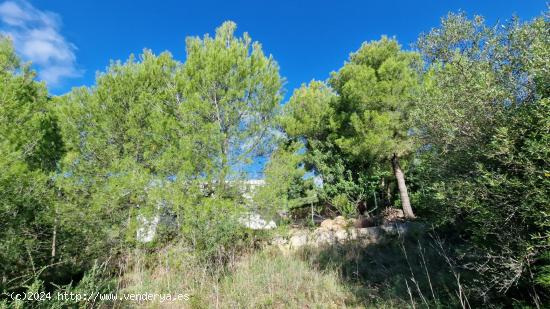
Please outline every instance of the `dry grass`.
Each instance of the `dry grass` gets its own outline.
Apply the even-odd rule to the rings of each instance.
[[[278,249],[267,249],[246,257],[237,264],[233,272],[222,280],[220,294],[220,307],[233,308],[344,308],[353,303],[354,296],[341,284],[337,273],[333,271],[318,271],[313,269],[305,262],[292,255],[283,255]]]
[[[272,247],[248,251],[231,257],[223,262],[206,262],[180,246],[174,245],[154,254],[137,251],[128,258],[128,264],[120,281],[121,293],[187,293],[191,298],[186,302],[164,303],[157,301],[141,303],[141,307],[152,308],[408,308],[441,308],[454,307],[458,305],[452,294],[455,288],[445,268],[433,251],[425,251],[419,242],[398,243],[359,247],[353,244],[303,250],[295,253],[284,252]]]
[[[181,246],[173,245],[159,252],[146,254],[140,251],[136,251],[128,257],[126,268],[120,280],[120,293],[188,294],[191,298],[187,301],[171,302],[162,302],[158,299],[142,303],[140,307],[153,308],[205,308],[211,301],[210,297],[216,289],[217,283],[224,270],[216,265],[207,265],[195,255]],[[138,306],[135,302],[132,306]]]
[[[318,271],[310,267],[307,263],[292,255],[284,255],[277,249],[269,248],[246,254],[239,259],[233,259],[225,268],[218,265],[206,265],[190,253],[180,247],[174,246],[148,257],[138,252],[129,258],[127,269],[121,279],[121,293],[187,293],[191,296],[188,302],[163,303],[156,301],[144,303],[140,305],[149,308],[292,308],[341,308],[352,307],[354,296],[341,284],[336,271]]]

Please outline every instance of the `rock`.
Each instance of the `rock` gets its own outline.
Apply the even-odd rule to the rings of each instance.
[[[285,238],[280,236],[277,236],[271,240],[271,244],[278,245],[286,245],[288,242],[289,241]]]
[[[371,242],[378,242],[382,239],[384,234],[383,230],[379,227],[369,227],[364,229],[366,229],[366,238]]]
[[[279,210],[281,211],[277,211],[278,216],[283,219],[288,219],[289,217],[289,211],[285,210]]]
[[[248,228],[255,230],[259,230],[272,229],[276,228],[276,224],[275,222],[271,220],[268,222],[261,218],[259,214],[252,213],[244,216],[238,219],[238,222]]]
[[[335,226],[334,220],[330,219],[325,219],[327,220],[322,221],[320,225],[321,230],[322,229],[329,230],[334,230]]]
[[[369,234],[369,228],[359,228],[355,230],[357,234],[357,237],[367,237]]]
[[[387,234],[392,236],[396,236],[404,234],[407,230],[407,227],[403,224],[385,224],[379,227]]]
[[[346,218],[342,216],[339,216],[334,219],[335,224],[341,229],[348,230],[349,228],[353,228],[355,221],[354,219],[346,219]]]
[[[385,209],[382,213],[382,219],[384,223],[396,222],[405,220],[404,219],[404,215],[403,210],[396,208],[392,208],[390,207]]]
[[[351,240],[356,240],[358,238],[358,234],[356,229],[350,229],[347,231],[348,235],[348,239]]]
[[[341,216],[337,216],[334,220],[334,224],[343,228],[347,227],[348,223],[348,221],[344,218],[346,217]]]
[[[301,233],[291,236],[291,237],[289,241],[290,247],[295,249],[303,246],[307,244],[308,236],[306,233]]]
[[[338,230],[334,232],[334,235],[336,239],[339,243],[342,243],[348,240],[348,232],[347,234],[346,230]]]
[[[349,221],[342,216],[339,216],[333,219],[327,219],[321,222],[320,227],[322,229],[328,230],[330,231],[334,231],[346,229],[347,227],[351,225]]]
[[[271,245],[278,247],[279,250],[285,254],[289,253],[290,247],[290,246],[288,243],[288,239],[285,238],[281,236],[274,237],[270,242]]]
[[[264,226],[264,229],[273,229],[277,227],[275,222],[272,220],[270,220],[267,225]]]
[[[316,230],[314,236],[315,240],[315,244],[319,246],[320,245],[334,244],[336,241],[336,239],[333,232],[328,230],[321,229],[317,229],[319,230]]]
[[[335,221],[344,222],[340,219],[336,220],[327,219],[322,226],[313,231],[302,229],[294,229],[290,231],[290,237],[288,240],[282,236],[276,237],[270,242],[273,245],[278,246],[281,250],[290,252],[301,247],[306,246],[318,247],[328,245],[342,244],[351,241],[356,241],[364,245],[386,242],[397,236],[415,232],[420,233],[426,229],[424,225],[412,222],[396,222],[379,226],[360,228],[351,227],[346,229],[335,223]]]

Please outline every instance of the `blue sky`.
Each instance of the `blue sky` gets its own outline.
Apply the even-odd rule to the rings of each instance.
[[[510,0],[490,1],[323,1],[196,1],[190,4],[183,1],[117,1],[33,0],[29,1],[13,0],[0,0],[0,31],[10,34],[14,39],[17,51],[24,59],[33,61],[41,79],[46,80],[51,93],[62,94],[75,86],[93,85],[96,72],[105,70],[111,59],[127,59],[130,53],[140,53],[143,48],[151,48],[156,54],[168,49],[180,62],[185,60],[185,37],[210,33],[225,20],[232,20],[237,23],[239,32],[248,31],[253,39],[261,42],[266,52],[272,54],[280,65],[282,74],[287,80],[286,88],[287,98],[294,88],[313,79],[326,79],[330,72],[339,69],[351,52],[359,48],[362,42],[377,39],[382,35],[396,36],[404,47],[409,48],[419,34],[439,25],[440,18],[450,11],[462,10],[470,15],[477,14],[483,15],[490,24],[509,19],[514,13],[525,20],[538,15],[546,9],[545,1]]]
[[[138,54],[146,47],[157,53],[168,50],[180,61],[185,61],[185,38],[213,32],[225,19],[237,22],[239,32],[246,31],[256,40],[261,42],[266,53],[273,55],[280,65],[281,73],[287,80],[285,101],[292,94],[292,90],[313,79],[325,80],[331,72],[340,68],[348,57],[349,53],[358,49],[362,42],[378,39],[383,35],[395,36],[405,48],[410,48],[419,34],[439,25],[441,17],[452,11],[464,10],[468,15],[479,14],[485,16],[488,23],[504,22],[514,14],[525,20],[530,19],[546,10],[545,1],[516,0],[484,1],[449,0],[415,1],[324,1],[215,1],[205,0],[188,3],[184,1],[100,0],[91,1],[79,0],[0,0],[0,32],[11,36],[19,54],[24,60],[32,61],[40,79],[45,80],[51,93],[58,95],[65,93],[73,87],[94,84],[96,72],[105,70],[111,60],[126,60],[131,53]],[[253,172],[260,171],[264,161],[258,160],[249,168]]]

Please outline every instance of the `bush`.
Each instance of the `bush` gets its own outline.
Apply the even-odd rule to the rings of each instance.
[[[113,302],[103,300],[98,297],[93,297],[93,295],[115,293],[116,289],[116,281],[108,274],[106,264],[100,265],[95,263],[92,268],[87,271],[79,282],[75,285],[72,283],[62,286],[57,286],[53,290],[45,286],[45,282],[36,277],[32,283],[23,287],[26,289],[17,292],[30,298],[26,300],[11,300],[11,299],[0,301],[0,309],[34,308],[38,309],[45,308],[51,309],[72,308],[112,308]]]
[[[243,207],[232,200],[217,198],[205,198],[199,200],[192,204],[183,206],[178,211],[181,233],[180,238],[185,242],[189,244],[191,248],[206,258],[211,259],[225,259],[240,247],[242,247],[247,241],[247,232],[243,226],[238,222],[239,217],[244,213]]]
[[[357,206],[349,200],[347,196],[344,194],[340,194],[338,195],[332,199],[332,204],[335,209],[341,214],[347,217],[351,217],[357,214]]]

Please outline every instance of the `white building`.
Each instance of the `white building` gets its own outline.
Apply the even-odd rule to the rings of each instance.
[[[162,202],[158,204],[155,214],[150,218],[147,216],[139,214],[137,218],[138,223],[138,227],[136,231],[136,238],[139,242],[146,243],[153,241],[157,233],[160,224],[164,224],[171,225],[175,224],[174,217],[168,214]],[[251,212],[238,219],[240,223],[250,229],[271,229],[277,227],[274,221],[267,222],[254,212]],[[248,179],[250,180],[239,181],[240,185],[239,189],[241,194],[245,199],[251,201],[256,190],[265,184],[265,180],[261,179]],[[227,183],[233,184],[233,181],[227,181]]]

